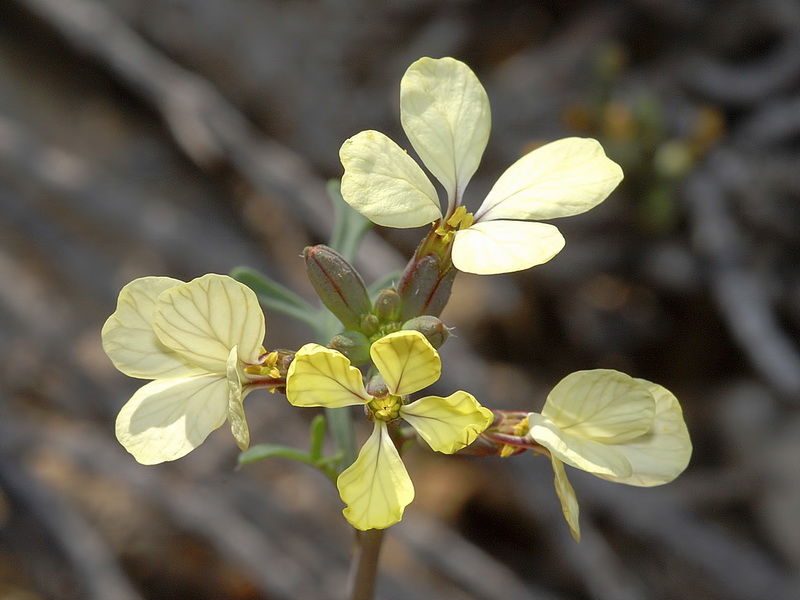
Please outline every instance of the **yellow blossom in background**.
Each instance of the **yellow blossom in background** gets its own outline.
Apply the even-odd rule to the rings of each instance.
[[[528,436],[549,451],[555,475],[555,484],[565,517],[575,538],[579,540],[578,506],[574,491],[566,476],[564,463],[611,481],[645,487],[660,485],[673,481],[687,466],[692,452],[692,446],[679,403],[675,396],[659,385],[612,370],[591,370],[572,373],[559,382],[550,393],[541,413],[531,413],[528,417]]]
[[[386,386],[386,394],[374,396],[367,392],[362,375],[341,353],[316,344],[307,344],[298,351],[288,371],[286,383],[287,400],[294,405],[303,407],[318,406],[332,408],[365,404],[374,423],[373,432],[360,451],[356,461],[339,475],[337,485],[342,499],[346,505],[343,514],[354,527],[361,530],[386,528],[401,520],[405,507],[415,498],[413,485],[389,432],[389,423],[401,418],[410,424],[421,438],[435,451],[451,454],[472,443],[493,420],[493,414],[468,393],[459,391],[446,398],[430,395],[405,405],[404,397],[428,386],[440,378],[441,362],[436,351],[421,333],[414,331],[401,331],[383,337],[371,345],[370,355]]]
[[[447,241],[452,240],[452,260],[455,267],[464,272],[483,274],[513,272],[547,262],[564,247],[564,238],[555,226],[534,221],[581,214],[603,201],[624,177],[619,166],[606,157],[600,144],[594,139],[568,138],[547,144],[523,156],[502,174],[473,216],[462,207],[464,190],[477,169],[489,138],[491,117],[488,96],[473,72],[463,63],[452,58],[421,58],[410,66],[401,81],[400,105],[402,126],[422,162],[446,190],[447,208],[443,215],[436,189],[417,163],[393,141],[379,131],[364,131],[345,141],[339,153],[344,169],[341,186],[342,197],[355,209],[377,224],[402,228],[418,227],[442,219],[437,232]]]
[[[103,348],[118,370],[131,377],[154,380],[140,388],[122,408],[116,420],[116,434],[120,443],[142,464],[155,464],[180,458],[201,444],[209,433],[229,421],[233,435],[242,451],[249,446],[249,435],[242,404],[245,395],[251,390],[243,370],[248,365],[256,364],[263,352],[262,344],[265,333],[265,320],[254,291],[227,276],[209,274],[187,283],[167,277],[146,277],[134,280],[121,290],[116,310],[109,318],[102,329]]]

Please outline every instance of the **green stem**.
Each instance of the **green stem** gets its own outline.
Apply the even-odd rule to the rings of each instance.
[[[357,533],[358,546],[353,560],[350,583],[351,589],[349,600],[373,600],[377,576],[379,556],[385,529],[373,529]]]
[[[363,237],[372,225],[370,221],[352,209],[342,198],[338,181],[330,181],[328,187],[328,192],[334,205],[335,215],[335,226],[329,245],[343,256],[346,261],[352,262]],[[373,600],[378,568],[378,559],[383,536],[383,530],[370,530],[357,533],[358,546],[351,565],[350,600]],[[342,457],[339,463],[340,472],[347,468],[356,460],[357,455],[351,407],[325,409],[329,428],[337,449]]]

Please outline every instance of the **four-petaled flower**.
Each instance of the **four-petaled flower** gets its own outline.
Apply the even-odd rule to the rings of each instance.
[[[529,437],[549,451],[555,475],[555,484],[565,517],[575,538],[579,540],[578,506],[574,491],[566,476],[564,463],[611,481],[645,487],[660,485],[673,481],[687,466],[692,452],[692,446],[679,403],[675,396],[662,386],[612,370],[591,370],[572,373],[559,382],[549,394],[541,413],[531,413],[528,417]]]
[[[243,369],[261,362],[265,354],[261,345],[265,334],[265,320],[254,291],[227,276],[209,274],[187,283],[167,277],[146,277],[134,280],[121,290],[116,310],[102,328],[102,346],[118,370],[131,377],[155,380],[141,387],[122,408],[116,420],[116,434],[120,443],[142,464],[155,464],[180,458],[201,444],[209,434],[228,420],[234,437],[242,450],[248,448],[249,436],[243,408],[243,397],[254,388]]]
[[[361,371],[351,366],[347,358],[338,352],[316,344],[307,344],[298,351],[289,369],[286,383],[287,399],[297,407],[322,406],[331,408],[365,404],[374,423],[373,433],[362,448],[355,462],[340,474],[336,485],[345,504],[344,515],[353,526],[361,530],[387,528],[401,519],[405,508],[414,498],[414,488],[389,430],[390,424],[401,418],[410,424],[421,438],[435,451],[451,454],[472,443],[493,420],[493,412],[481,406],[473,396],[463,390],[446,397],[428,396],[407,404],[404,397],[420,390],[436,381],[440,377],[441,363],[438,354],[422,334],[415,331],[400,331],[384,337],[371,344],[370,355],[385,384],[381,392],[367,392]]]
[[[606,157],[599,143],[593,139],[567,138],[543,146],[522,157],[502,174],[473,216],[462,205],[463,191],[477,169],[488,140],[491,120],[488,96],[473,72],[464,64],[452,58],[422,58],[411,65],[402,79],[400,94],[401,124],[419,158],[447,192],[447,208],[443,216],[436,189],[417,163],[387,136],[376,131],[366,130],[345,141],[339,153],[344,169],[340,193],[348,203],[376,224],[402,228],[418,227],[441,219],[437,232],[447,244],[452,240],[452,263],[458,270],[480,274],[494,274],[522,270],[548,261],[564,247],[564,238],[555,226],[532,221],[577,215],[594,207],[609,195],[623,178],[621,167]]]

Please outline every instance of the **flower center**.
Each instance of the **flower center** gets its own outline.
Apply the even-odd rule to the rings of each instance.
[[[512,429],[512,435],[516,437],[522,437],[528,434],[529,428],[529,421],[528,417],[526,417],[514,425]],[[509,444],[505,444],[500,452],[500,456],[504,458],[511,456],[519,452],[519,448]]]
[[[398,418],[400,410],[403,405],[402,397],[389,394],[383,397],[374,397],[367,405],[375,419],[387,422]]]
[[[265,376],[273,378],[279,378],[281,375],[277,365],[279,358],[278,352],[273,351],[266,354],[266,356],[261,364],[251,365],[244,368],[245,373],[260,376]],[[262,355],[265,351],[262,346]]]
[[[474,221],[474,217],[472,213],[467,212],[466,208],[462,205],[457,208],[451,216],[437,227],[435,233],[442,238],[444,243],[449,243],[457,231],[461,229],[465,229],[471,226]]]

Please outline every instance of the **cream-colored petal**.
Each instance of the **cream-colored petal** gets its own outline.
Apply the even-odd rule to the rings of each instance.
[[[431,396],[423,398],[400,408],[400,416],[408,422],[433,450],[447,454],[451,454],[471,444],[493,421],[493,413],[480,405],[472,395],[463,391],[459,391],[446,398]]]
[[[580,541],[579,513],[579,507],[575,493],[568,479],[562,462],[555,457],[551,457],[551,461],[555,476],[554,482],[556,491],[561,504],[563,514],[569,526],[571,534],[575,541]]]
[[[621,168],[607,157],[599,143],[594,139],[566,138],[545,145],[525,155],[505,171],[492,188],[479,209],[475,214],[476,221],[504,219],[536,220],[570,216],[585,212],[602,202],[617,186],[623,177]]]
[[[153,381],[140,388],[122,408],[116,420],[116,437],[125,448],[141,464],[150,465],[181,458],[200,445],[210,433],[224,423],[227,415],[228,389],[225,377],[218,375],[204,375],[195,377]]]
[[[477,274],[498,274],[523,270],[549,261],[565,246],[564,238],[555,226],[548,224],[523,221],[488,221],[475,224],[456,233],[452,249],[452,262],[460,271]]]
[[[605,444],[597,441],[572,435],[562,430],[546,417],[536,413],[530,413],[528,418],[530,427],[528,435],[562,461],[576,468],[598,475],[607,475],[617,477],[629,477],[633,473],[631,465],[624,455],[617,451],[618,446]]]
[[[155,315],[157,298],[164,290],[184,284],[180,280],[164,277],[144,277],[135,280],[124,286],[120,292],[116,309],[103,326],[101,337],[104,350],[118,370],[131,377],[150,379],[184,377],[203,373],[206,371],[187,362],[184,357],[163,345],[153,330],[153,320]]]
[[[297,353],[288,370],[286,382],[286,396],[288,401],[295,406],[302,407],[320,406],[330,408],[364,404],[371,400],[365,389],[361,372],[350,364],[349,360],[338,352],[313,343],[304,345]]]
[[[628,375],[613,370],[597,369],[572,373],[559,382],[549,394],[542,413],[563,431],[571,435],[610,444],[618,444],[645,434],[650,430],[655,413],[655,400],[648,388]]]
[[[370,355],[375,365],[382,376],[391,394],[403,396],[421,390],[439,379],[441,372],[441,361],[437,352],[422,334],[413,330],[403,330],[383,337],[372,344],[370,348]]]
[[[355,462],[339,475],[337,485],[341,497],[347,506],[343,512],[344,516],[355,528],[362,530],[387,528],[401,520],[406,506],[414,499],[414,489],[410,478],[394,444],[389,435],[385,422],[375,421],[373,433],[362,448]]]
[[[244,363],[255,363],[260,353],[265,333],[265,319],[255,293],[248,287],[227,276],[214,274],[208,274],[182,285],[168,289],[159,296],[153,329],[163,344],[179,353],[195,364],[201,366],[211,372],[225,374],[229,354],[233,346],[238,346],[239,356]]]
[[[490,108],[488,98],[484,89],[473,72],[463,63],[451,58],[434,59],[425,57],[418,60],[409,67],[401,81],[401,123],[412,145],[430,172],[441,182],[448,194],[448,201],[451,206],[460,201],[464,189],[478,167],[488,140],[491,124]]]
[[[228,385],[228,405],[227,418],[230,425],[232,434],[240,450],[244,451],[248,449],[250,441],[249,429],[247,424],[243,406],[244,397],[241,368],[238,356],[238,347],[234,346],[229,355],[227,363],[226,377]]]
[[[653,395],[656,401],[655,417],[650,431],[644,435],[619,445],[614,448],[627,458],[631,465],[633,472],[630,477],[600,476],[606,479],[631,485],[647,487],[668,483],[682,473],[688,465],[692,452],[692,445],[679,402],[673,394],[661,386],[638,378],[636,381],[646,386]]]
[[[400,228],[408,228],[428,225],[442,216],[437,192],[428,177],[413,159],[395,143],[381,132],[365,130],[345,141],[340,150],[340,159],[345,170],[341,182],[341,196],[357,211],[378,225]]]

